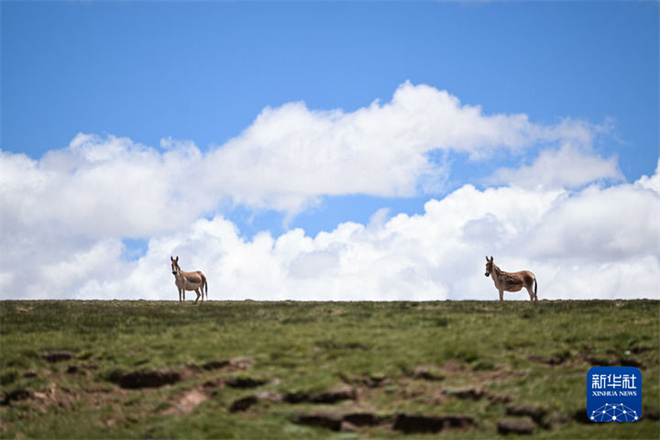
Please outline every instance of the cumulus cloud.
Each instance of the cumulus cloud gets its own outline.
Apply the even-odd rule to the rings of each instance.
[[[377,100],[369,106],[347,113],[341,110],[317,111],[308,109],[303,102],[290,103],[278,108],[266,108],[241,135],[209,154],[206,167],[216,170],[218,178],[212,182],[218,190],[228,191],[236,202],[258,208],[272,208],[296,213],[318,202],[318,197],[328,195],[362,194],[391,197],[410,196],[440,187],[450,171],[446,163],[432,160],[430,156],[435,152],[465,153],[473,160],[485,159],[498,150],[515,152],[540,143],[571,142],[581,145],[590,143],[593,136],[593,127],[578,121],[565,120],[553,127],[531,123],[525,115],[484,114],[480,106],[464,105],[453,95],[426,85],[416,85],[406,82],[396,90],[391,101],[382,105]]]
[[[658,258],[658,234],[660,193],[636,185],[623,184],[612,188],[591,187],[575,194],[562,190],[540,191],[509,187],[481,191],[467,184],[443,199],[428,201],[423,214],[412,216],[401,214],[385,220],[381,212],[367,225],[344,222],[334,230],[309,237],[301,230],[290,231],[277,238],[262,234],[250,242],[238,237],[236,228],[224,219],[203,220],[195,227],[204,229],[216,239],[200,236],[200,243],[213,262],[208,269],[217,272],[209,276],[221,297],[230,298],[323,300],[478,299],[496,298],[492,281],[483,277],[484,254],[493,254],[505,270],[533,269],[539,278],[543,298],[554,299],[622,298],[639,297],[658,298],[659,263]],[[509,298],[526,299],[525,294],[508,294]],[[190,262],[191,266],[204,264],[199,258]],[[163,286],[164,291],[172,290],[168,279]],[[618,202],[625,200],[625,210]],[[225,232],[212,233],[216,228]]]
[[[584,259],[610,261],[632,258],[638,255],[652,255],[658,252],[658,231],[660,223],[658,208],[658,193],[635,185],[621,185],[604,189],[592,186],[566,200],[548,213],[544,222],[536,227],[532,235],[531,246],[533,255],[544,258],[584,260]]]
[[[572,144],[566,144],[557,150],[551,149],[541,151],[538,157],[532,165],[518,168],[504,168],[497,170],[491,178],[487,179],[489,183],[502,184],[508,184],[526,187],[555,188],[577,188],[593,182],[608,180],[621,181],[623,177],[618,167],[617,158],[613,157],[606,159],[601,158],[586,148],[579,148]]]
[[[2,151],[3,220],[8,226],[23,225],[32,228],[55,227],[91,237],[144,237],[188,225],[201,215],[210,214],[229,203],[255,209],[274,209],[292,216],[318,203],[322,197],[359,194],[386,197],[411,196],[440,189],[451,171],[447,160],[434,160],[438,152],[462,152],[477,160],[499,150],[516,151],[539,143],[568,142],[581,145],[590,142],[594,128],[583,123],[566,120],[552,127],[530,123],[525,115],[487,115],[477,106],[462,105],[458,98],[429,86],[406,82],[396,90],[391,101],[381,105],[378,101],[352,112],[310,110],[301,102],[265,109],[243,133],[223,145],[204,153],[192,142],[164,139],[159,148],[148,147],[121,137],[78,134],[66,148],[52,150],[38,160]],[[535,167],[552,168],[560,162],[570,162],[576,156],[569,152],[558,158],[542,156]],[[502,177],[513,181],[530,180],[537,170],[502,172]],[[603,177],[603,171],[581,173],[580,182]],[[602,169],[599,159],[580,156],[581,161]]]
[[[165,299],[175,300],[177,296],[169,266],[169,255],[179,256],[183,269],[201,269],[208,275],[211,299],[302,300],[399,300],[498,299],[490,279],[484,277],[484,255],[494,255],[496,263],[506,270],[532,269],[538,276],[540,299],[659,298],[658,230],[660,193],[637,182],[608,188],[590,187],[576,193],[560,190],[533,190],[516,187],[479,190],[468,184],[442,199],[429,201],[421,215],[400,214],[388,219],[383,212],[377,213],[369,224],[343,223],[333,230],[310,237],[300,228],[275,237],[265,231],[250,240],[242,236],[235,224],[219,215],[209,219],[198,219],[187,228],[150,239],[147,253],[135,262],[121,260],[121,244],[112,240],[98,243],[73,254],[68,260],[43,266],[37,277],[26,281],[27,291],[34,293],[38,286],[48,286],[48,295],[76,298]],[[505,294],[508,299],[527,299],[525,292]]]
[[[659,158],[657,165],[655,173],[653,176],[642,176],[639,180],[635,182],[635,185],[644,188],[660,193],[660,160]]]
[[[90,237],[108,236],[119,237],[133,237],[146,236],[188,224],[216,202],[213,198],[208,198],[194,190],[194,168],[201,162],[201,153],[193,145],[185,145],[163,152],[135,143],[129,139],[110,136],[103,138],[96,135],[78,134],[67,148],[51,151],[39,160],[33,160],[24,155],[2,152],[2,183],[3,227],[57,228],[59,233],[73,232]]]
[[[2,220],[0,284],[2,298],[60,298],[177,299],[168,256],[179,255],[183,269],[201,269],[208,274],[211,299],[418,300],[445,299],[497,299],[491,281],[483,276],[484,254],[493,255],[504,270],[532,269],[537,273],[541,298],[579,298],[658,297],[659,170],[631,184],[623,183],[616,159],[596,156],[590,146],[598,129],[584,122],[567,120],[551,126],[531,123],[525,115],[486,115],[480,107],[462,104],[455,96],[432,87],[405,83],[397,89],[390,103],[375,102],[354,112],[309,110],[303,102],[265,109],[245,131],[225,144],[202,152],[193,142],[164,139],[158,147],[143,146],[127,138],[80,134],[65,148],[50,151],[40,159],[0,151]],[[239,204],[251,210],[272,209],[294,215],[327,196],[354,195],[396,197],[418,195],[438,188],[451,171],[449,155],[460,153],[477,162],[500,155],[525,158],[524,151],[542,148],[532,165],[497,170],[490,181],[505,187],[480,189],[467,184],[440,198],[430,198],[422,215],[392,215],[387,209],[375,212],[368,224],[346,223],[312,237],[299,228],[274,237],[267,230],[248,240],[222,213]],[[143,237],[148,244],[143,255],[133,261],[127,260],[124,239]]]

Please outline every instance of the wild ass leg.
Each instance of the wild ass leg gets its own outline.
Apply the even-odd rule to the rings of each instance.
[[[530,301],[534,302],[535,301],[535,297],[532,290],[531,286],[525,286],[525,287],[528,292],[530,297]]]
[[[501,302],[503,302],[503,295],[504,291],[503,290],[499,290],[500,303]]]
[[[196,298],[195,303],[197,303],[200,297],[200,292],[198,287],[196,290],[195,288],[196,296],[197,294]]]

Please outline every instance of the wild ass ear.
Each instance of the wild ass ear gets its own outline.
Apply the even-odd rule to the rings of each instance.
[[[178,262],[179,258],[178,255],[175,259],[175,262],[179,263]]]

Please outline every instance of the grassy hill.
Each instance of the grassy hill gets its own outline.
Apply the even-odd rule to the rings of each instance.
[[[8,438],[492,438],[510,430],[509,438],[530,431],[535,438],[658,438],[660,434],[660,344],[659,301],[543,301],[535,305],[528,302],[353,302],[208,302],[203,304],[137,301],[0,301],[0,437]],[[591,366],[636,365],[643,375],[643,418],[635,423],[590,423],[586,418],[586,375]]]

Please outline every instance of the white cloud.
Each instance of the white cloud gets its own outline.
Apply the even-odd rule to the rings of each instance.
[[[193,143],[163,139],[160,150],[139,144],[127,138],[80,134],[65,148],[51,151],[37,161],[23,155],[2,152],[2,187],[3,221],[11,227],[21,225],[32,228],[53,228],[89,237],[147,237],[188,225],[201,215],[214,212],[229,201],[253,209],[274,209],[292,216],[320,201],[322,197],[358,194],[392,197],[417,195],[422,191],[440,190],[450,171],[446,156],[447,152],[463,152],[474,158],[483,158],[500,149],[516,151],[540,142],[589,142],[594,128],[579,122],[564,121],[554,127],[530,123],[525,115],[484,115],[481,108],[461,104],[455,96],[426,85],[412,85],[407,81],[397,89],[391,101],[382,105],[377,102],[353,112],[309,110],[303,103],[291,103],[275,109],[266,108],[241,135],[204,154]],[[445,158],[438,163],[429,156],[436,151],[445,152]],[[600,178],[603,173],[595,172],[581,179]],[[593,161],[598,166],[598,159],[584,158],[583,162]],[[558,162],[550,158],[549,168]]]
[[[654,175],[650,177],[648,176],[643,176],[634,184],[640,187],[655,191],[656,193],[660,193],[660,158],[657,164],[656,170]]]
[[[125,138],[79,134],[65,149],[53,150],[37,161],[21,154],[0,152],[2,221],[0,284],[2,298],[62,298],[177,299],[168,256],[179,255],[183,269],[202,269],[208,274],[211,299],[267,299],[366,300],[497,298],[492,282],[483,276],[484,254],[494,255],[504,270],[532,269],[538,274],[540,298],[575,298],[658,297],[660,197],[659,171],[632,184],[621,183],[616,158],[604,159],[591,153],[591,141],[598,128],[568,119],[552,127],[531,123],[525,115],[484,115],[480,107],[462,105],[456,97],[435,88],[404,83],[388,104],[375,103],[352,112],[309,110],[302,102],[266,109],[240,136],[204,154],[191,142],[163,139],[159,148],[146,147]],[[343,223],[312,238],[299,229],[274,237],[266,231],[249,240],[241,236],[237,226],[222,216],[219,207],[240,204],[250,209],[277,209],[293,215],[328,195],[407,196],[441,185],[450,170],[450,161],[433,162],[430,153],[463,153],[478,161],[502,151],[518,153],[538,144],[546,147],[531,166],[499,170],[492,179],[510,186],[480,190],[468,184],[440,199],[427,202],[423,215],[391,215],[386,209],[375,213],[368,224]],[[126,261],[122,238],[148,238],[147,252],[135,261]],[[604,180],[619,183],[609,187],[587,186]],[[524,294],[507,294],[507,298],[525,299]]]
[[[3,221],[11,227],[21,225],[33,228],[58,228],[60,233],[70,233],[91,237],[111,236],[116,237],[146,236],[163,231],[172,230],[189,223],[216,203],[215,199],[206,197],[195,190],[195,167],[199,167],[201,153],[193,146],[178,147],[164,153],[135,143],[126,138],[106,137],[79,134],[66,149],[51,151],[38,161],[30,159],[23,155],[2,152],[2,190]]]
[[[590,144],[594,127],[577,121],[565,120],[553,127],[530,123],[526,115],[485,115],[480,107],[464,105],[454,96],[426,85],[413,85],[407,82],[397,89],[390,103],[381,105],[378,101],[350,113],[339,110],[327,111],[312,111],[301,102],[287,104],[278,108],[266,108],[241,135],[209,154],[206,167],[215,171],[218,178],[208,182],[217,191],[227,191],[236,202],[258,208],[273,208],[296,213],[317,202],[319,196],[330,195],[363,194],[392,197],[416,195],[421,191],[438,190],[449,173],[448,165],[430,160],[429,154],[438,151],[466,153],[474,160],[489,157],[496,150],[518,151],[539,143],[570,142],[580,144]]]
[[[531,254],[540,258],[553,258],[581,260],[588,259],[593,260],[613,261],[630,258],[640,255],[652,255],[658,252],[658,233],[660,222],[658,193],[635,185],[625,184],[605,189],[593,186],[572,197],[548,212],[543,223],[538,225],[533,232],[530,243]]]
[[[546,188],[577,188],[593,182],[605,180],[623,180],[623,176],[618,168],[616,157],[605,159],[597,156],[583,148],[581,149],[571,144],[566,144],[557,150],[543,150],[531,166],[523,166],[519,168],[503,168],[498,170],[488,181],[492,183],[500,184],[504,183],[531,188],[535,187]]]
[[[399,214],[387,220],[384,212],[377,213],[369,224],[343,223],[334,230],[310,237],[298,228],[275,238],[268,233],[260,233],[251,240],[241,237],[237,226],[222,217],[196,220],[190,227],[151,238],[146,255],[133,263],[121,260],[121,243],[111,240],[101,241],[71,254],[67,260],[41,264],[34,277],[27,279],[20,273],[20,285],[11,279],[11,269],[2,279],[13,292],[30,292],[30,297],[177,299],[169,264],[169,255],[179,256],[184,269],[201,269],[208,275],[210,299],[305,300],[398,300],[497,299],[497,293],[490,279],[484,277],[484,255],[494,255],[496,262],[505,270],[533,269],[538,278],[540,299],[660,298],[659,286],[658,233],[660,193],[637,184],[623,184],[609,188],[590,187],[574,194],[562,190],[546,191],[507,187],[481,191],[467,184],[441,200],[429,200],[422,215]],[[525,292],[505,294],[506,299],[527,300]]]
[[[182,248],[174,241],[172,253],[186,253],[185,265],[208,271],[214,297],[236,299],[365,300],[497,299],[491,280],[483,277],[484,254],[493,254],[505,270],[532,269],[538,274],[541,298],[602,298],[659,297],[658,224],[659,193],[633,185],[623,184],[605,189],[591,187],[573,195],[563,190],[543,191],[509,187],[479,191],[468,184],[441,200],[431,200],[426,204],[424,214],[413,216],[400,214],[385,221],[385,212],[378,212],[369,224],[343,223],[334,230],[309,237],[301,229],[290,231],[277,238],[263,234],[250,241],[240,238],[234,225],[219,217],[212,220],[200,220],[194,225],[192,235],[197,237]],[[161,290],[169,297],[175,293],[172,280],[166,279]],[[526,299],[526,294],[507,294],[507,298]],[[153,271],[168,264],[159,260]],[[596,223],[598,239],[592,241]],[[159,249],[158,256],[167,255],[167,251]]]
[[[33,284],[28,296],[41,297],[47,292],[62,292],[73,297],[86,296],[85,288],[90,283],[97,283],[103,280],[114,280],[120,278],[126,265],[121,260],[122,243],[117,240],[101,240],[88,249],[83,249],[78,252],[37,268],[32,276],[39,281]]]

